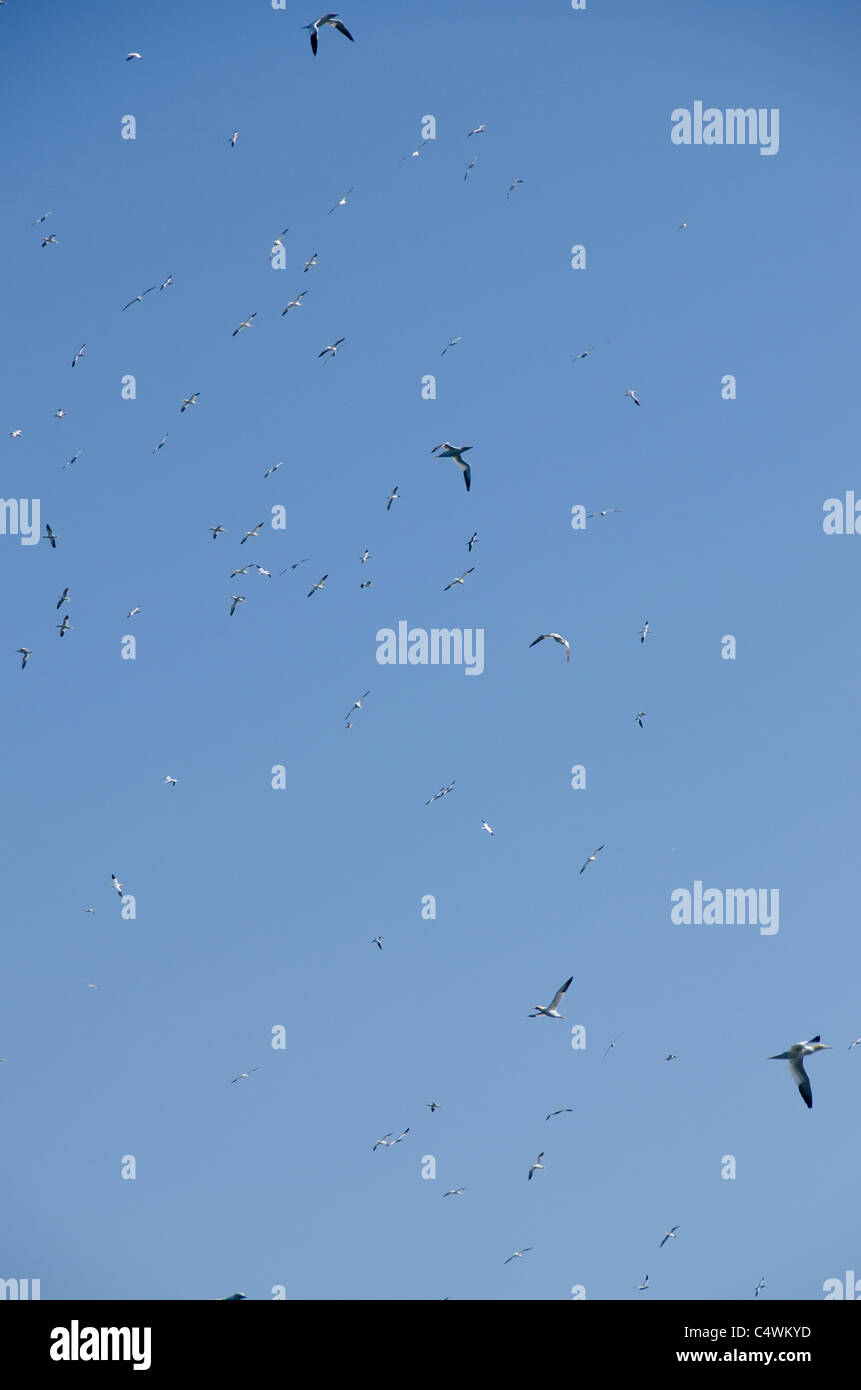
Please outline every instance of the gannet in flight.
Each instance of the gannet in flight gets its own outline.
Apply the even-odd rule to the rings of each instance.
[[[483,829],[488,833],[490,837],[494,837],[494,829],[490,826],[486,820],[481,820],[480,824],[482,829]]]
[[[245,543],[250,538],[259,536],[259,532],[265,523],[266,522],[262,521],[246,533],[241,540],[240,544]]]
[[[376,1142],[373,1147],[372,1152],[379,1146],[390,1147],[403,1139],[409,1131],[409,1126],[395,1139],[391,1139],[391,1132],[389,1132]]]
[[[401,500],[399,494],[397,485],[387,498],[387,513],[389,510],[394,500]]]
[[[448,786],[440,789],[429,799],[425,803],[426,806],[449,793],[453,788],[455,784],[454,779]]]
[[[64,636],[66,632],[73,629],[73,627],[69,621],[68,615],[65,615],[61,624],[56,625],[59,629],[61,638]]]
[[[118,896],[122,897],[123,884],[119,882],[113,873],[111,876],[113,887],[117,890]]]
[[[184,413],[186,409],[196,404],[199,396],[200,392],[195,392],[189,398],[184,398],[181,407],[181,413]]]
[[[318,254],[316,251],[310,259],[305,263],[304,268],[304,272],[306,272],[312,267],[318,264],[317,258]]]
[[[56,610],[59,610],[63,603],[67,603],[70,602],[70,592],[69,587],[65,587],[56,604]]]
[[[518,178],[514,180],[507,190],[506,195],[507,199],[510,199],[510,195],[517,185],[522,183],[524,181]]]
[[[86,345],[82,343],[82,345],[76,353],[73,359],[72,363],[72,367],[76,366],[77,361],[85,354]]]
[[[534,1249],[534,1247],[526,1247],[522,1250],[517,1250],[503,1262],[505,1265],[514,1259],[523,1257],[529,1251]]]
[[[452,348],[462,340],[462,334],[448,342],[441,352],[440,357],[444,356],[450,348]]]
[[[235,336],[244,329],[251,325],[253,320],[257,315],[256,311],[254,312],[246,320],[242,321],[232,333],[232,336]]]
[[[265,481],[266,477],[267,478],[281,467],[284,466],[284,461],[280,461],[275,465],[271,466],[265,473],[263,476]]]
[[[760,1290],[765,1286],[765,1282],[764,1278],[761,1278],[758,1283],[754,1291],[754,1297],[758,1297]]]
[[[647,1273],[643,1282],[640,1286],[636,1286],[638,1290],[645,1290],[648,1286],[649,1277]]]
[[[461,1187],[462,1188],[457,1188],[448,1190],[448,1191],[442,1195],[446,1197],[454,1195],[460,1195],[466,1191],[466,1189]]]
[[[229,1084],[234,1084],[242,1079],[246,1079],[254,1072],[260,1068],[258,1066],[252,1068],[247,1071],[240,1074],[234,1078],[232,1080]]]
[[[579,871],[582,875],[589,863],[596,862],[597,856],[605,846],[603,845],[597,848],[587,859],[581,867]]]
[[[291,300],[282,312],[282,316],[286,315],[290,310],[296,307],[302,307],[301,302],[308,291],[304,291],[295,298]]]
[[[43,222],[51,215],[53,215],[53,210],[49,210],[49,211],[42,215],[38,217],[30,225],[33,226],[37,225]]]
[[[622,1033],[620,1033],[612,1040],[608,1047],[603,1055],[603,1059],[608,1055],[609,1051],[614,1049],[618,1038],[622,1036]]]
[[[347,191],[329,211],[330,216],[338,207],[346,205],[349,195],[353,190],[352,185]]]
[[[50,244],[59,245],[58,240],[54,234],[52,234],[43,238],[41,244],[42,248]]]
[[[242,567],[236,569],[230,574],[229,578],[232,579],[238,576],[247,574],[253,566],[252,562],[250,562]]]
[[[56,542],[60,537],[52,529],[50,525],[46,523],[44,536],[41,538],[49,540],[52,549],[56,549]]]
[[[215,540],[219,534],[226,534],[228,530],[219,524],[217,526],[209,528],[213,538]]]
[[[640,406],[641,404],[635,391],[631,389],[627,389],[625,393],[626,397],[630,397],[636,405]]]
[[[677,1059],[677,1054],[667,1054],[664,1060],[666,1061],[675,1060]]]
[[[169,434],[165,434],[153,450],[153,454],[157,453],[165,444]]]
[[[382,951],[382,936],[379,935],[371,939],[373,944],[377,944],[379,949]]]
[[[545,1118],[545,1121],[549,1121],[550,1118],[563,1113],[573,1113],[573,1109],[569,1107],[564,1107],[549,1113]]]
[[[366,548],[360,558],[360,563],[365,564],[370,557],[370,551]]]
[[[613,508],[608,508],[595,513],[586,514],[588,519],[598,516],[602,517],[612,513],[618,513],[621,509]]]
[[[790,1064],[790,1074],[797,1085],[804,1101],[808,1108],[812,1108],[812,1091],[809,1078],[804,1069],[803,1058],[822,1050],[831,1050],[830,1045],[825,1045],[820,1042],[820,1034],[806,1042],[800,1042],[793,1045],[786,1051],[768,1058],[768,1060],[788,1060]]]
[[[138,614],[141,610],[141,606],[136,606],[126,615],[126,619],[129,619]]]
[[[848,1050],[852,1050],[853,1048],[861,1043],[861,1037],[859,1037],[851,1044],[849,1046]]]
[[[238,604],[247,602],[244,596],[236,596],[232,595],[231,597],[232,601],[229,616],[233,616]]]
[[[331,360],[337,353],[341,345],[346,339],[343,337],[338,339],[331,345],[326,346],[318,355],[318,358],[326,357],[328,353],[331,354],[331,358],[327,358],[327,360]]]
[[[597,345],[593,345],[588,348],[578,353],[571,361],[573,363],[586,357],[596,349]]]
[[[477,532],[473,532],[471,537],[466,544],[469,552],[471,553],[472,548],[479,541],[479,537]]]
[[[541,634],[528,646],[533,647],[543,640],[548,639],[552,639],[564,647],[566,651],[566,661],[570,661],[570,644],[564,637],[557,633],[549,633],[545,634]]]
[[[130,52],[126,57],[125,61],[138,60],[142,60],[142,54],[135,52]]]
[[[229,141],[233,149],[240,138],[239,133],[236,129],[232,134]]]
[[[23,437],[23,430],[19,428],[10,432],[10,438],[13,439]]]
[[[476,155],[468,166],[464,175],[464,180],[466,180],[469,174],[475,166],[476,162],[477,164],[478,155]]]
[[[677,227],[676,231],[680,231],[684,229],[688,226],[688,221],[684,221]]]
[[[294,570],[303,563],[309,562],[311,557],[305,557],[298,562],[294,562],[288,566],[285,570],[280,572],[282,575],[288,572],[288,570]]]
[[[437,1102],[432,1102],[430,1103],[426,1103],[426,1108],[430,1109],[431,1113],[434,1113],[436,1109],[441,1108]]]
[[[459,577],[454,578],[451,582],[444,587],[444,592],[457,585],[465,585],[465,580],[468,575],[473,572],[475,567],[471,567]]]
[[[636,722],[638,723],[639,727],[644,728],[643,719],[646,715],[646,711],[639,711],[634,717]]]
[[[354,702],[344,719],[348,719],[354,710],[362,710],[362,701],[365,700],[370,693],[370,691],[366,691],[358,700]]]
[[[32,650],[25,647],[20,648],[22,649],[17,649],[17,653],[22,655],[21,669],[25,668],[28,662],[29,658],[32,654]]]
[[[352,36],[338,17],[337,12],[330,12],[310,24],[302,27],[309,30],[312,52],[316,57],[318,44],[318,31],[323,27],[332,27],[336,29],[351,41],[354,41]]]
[[[647,636],[650,630],[650,625],[647,619],[639,633],[641,644],[645,642]]]
[[[272,578],[272,573],[268,570],[256,563],[254,566],[259,574],[263,577],[267,577]]]
[[[162,291],[166,288],[171,284],[173,279],[173,275],[171,273],[166,279],[159,287],[159,290]]]
[[[240,1291],[215,1301],[241,1301],[246,1299],[247,1295],[243,1292]]]
[[[675,1238],[675,1234],[678,1230],[680,1226],[676,1225],[665,1233],[659,1247],[660,1248],[671,1238]]]
[[[431,452],[439,458],[453,458],[463,473],[466,489],[470,491],[471,479],[471,469],[469,463],[461,456],[474,446],[454,446],[447,441],[440,445],[435,447]]]
[[[310,598],[317,590],[322,591],[325,587],[325,581],[328,577],[328,575],[324,575],[317,583],[313,585],[311,589],[306,596]]]
[[[170,775],[166,775],[164,779],[164,784],[175,786],[179,780]]]
[[[537,1160],[532,1164],[530,1165],[528,1173],[528,1179],[531,1180],[535,1170],[544,1170],[545,1166],[541,1160],[543,1159],[544,1155],[543,1150],[538,1156]]]
[[[54,413],[54,418],[61,419],[65,417],[69,412],[63,409],[59,409]]]
[[[63,465],[63,469],[66,469],[72,466],[82,454],[83,450],[79,450]]]
[[[486,128],[487,127],[483,123],[466,134],[468,139],[469,138],[474,135],[485,132]]]
[[[558,1006],[573,980],[573,975],[558,989],[551,1002],[548,1006],[534,1005],[534,1012],[528,1016],[530,1017],[544,1016],[561,1019],[565,1017],[558,1012]]]
[[[157,289],[159,287],[153,286],[136,296],[123,307],[123,311],[137,302],[142,302],[143,297],[147,294]]]

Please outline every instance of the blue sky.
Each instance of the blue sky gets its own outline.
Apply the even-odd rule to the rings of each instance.
[[[3,498],[38,498],[58,548],[1,535],[4,907],[0,932],[1,1183],[12,1194],[0,1277],[40,1277],[43,1298],[269,1298],[278,1284],[294,1299],[543,1299],[728,1298],[822,1298],[822,1282],[861,1265],[854,1211],[861,1067],[856,891],[859,662],[856,537],[823,535],[823,502],[860,485],[854,440],[859,194],[854,171],[858,13],[853,5],[592,3],[582,12],[518,3],[360,4],[342,12],[355,43],[327,30],[313,59],[298,4],[9,4],[0,11],[5,79]],[[669,114],[694,104],[780,109],[780,150],[672,145]],[[780,890],[780,930],[672,924],[670,893],[703,884]],[[398,624],[483,629],[486,669],[378,665],[376,633]],[[814,1110],[766,1057],[818,1032],[835,1050],[810,1062]],[[472,489],[430,450],[443,439],[472,444]],[[573,973],[562,1022],[526,1016]],[[287,524],[239,547],[240,536],[281,504]],[[55,601],[69,585],[72,632],[59,639]],[[621,511],[571,530],[575,504]],[[437,141],[411,160],[425,115],[436,117]],[[135,897],[136,918],[123,921],[111,874]],[[287,269],[271,269],[268,249],[286,226]],[[572,641],[571,663],[554,643],[528,644],[550,630]],[[174,283],[121,313],[125,302],[171,275]],[[376,1138],[410,1127],[403,1143],[371,1153]],[[249,561],[275,576],[227,577]],[[571,246],[586,246],[587,269],[571,270]],[[572,765],[586,766],[586,790],[570,788]],[[350,731],[343,714],[369,688]],[[334,362],[317,354],[345,336]]]

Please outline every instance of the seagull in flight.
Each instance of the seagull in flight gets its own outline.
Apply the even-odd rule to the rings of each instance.
[[[260,530],[266,522],[262,521],[255,526],[256,527],[248,531],[243,537],[240,542],[241,545],[250,538],[258,536]]]
[[[456,585],[465,585],[465,580],[468,575],[474,571],[475,567],[471,567],[460,576],[455,578],[448,584],[444,588],[443,592],[447,591]]]
[[[644,728],[643,720],[646,715],[646,711],[639,711],[634,717],[636,722],[638,723],[639,727]]]
[[[324,348],[318,355],[319,358],[326,357],[327,354],[331,354],[331,358],[334,358],[342,344],[346,341],[344,337],[336,340],[335,343]]]
[[[304,268],[305,273],[312,267],[318,265],[318,254],[316,251],[310,259],[305,263]]]
[[[564,647],[566,651],[566,661],[570,661],[570,644],[564,637],[557,633],[550,633],[546,634],[541,634],[528,646],[533,647],[541,641],[549,638],[552,639]]]
[[[382,951],[382,936],[379,935],[371,939],[372,944],[377,944],[379,949]]]
[[[448,442],[438,445],[430,452],[440,458],[453,458],[462,471],[467,491],[470,491],[471,479],[471,471],[469,463],[461,456],[474,446],[467,445],[463,446],[455,446]]]
[[[122,897],[122,890],[124,885],[117,880],[116,876],[113,873],[111,876],[112,884],[115,889],[120,897]]]
[[[605,846],[601,845],[589,856],[582,866],[579,871],[582,874],[590,863],[596,862],[597,856]]]
[[[395,500],[401,500],[400,497],[397,485],[388,496],[386,510],[389,511],[392,504]]]
[[[572,363],[587,357],[592,352],[596,349],[597,345],[593,345],[588,348],[578,353],[571,361]]]
[[[298,307],[302,307],[301,302],[304,297],[307,293],[307,291],[302,291],[297,297],[290,301],[283,311],[281,316],[285,315],[292,309]]]
[[[85,353],[86,349],[86,345],[83,343],[76,353],[71,364],[73,368],[76,364]]]
[[[311,557],[305,557],[298,562],[294,562],[288,566],[285,570],[280,572],[282,575],[288,572],[288,570],[294,570],[302,564],[308,562]]]
[[[473,546],[478,542],[479,538],[477,532],[473,532],[471,537],[466,544],[469,552],[471,553]]]
[[[523,180],[518,178],[514,180],[507,190],[506,195],[507,199],[510,199],[511,194],[518,184],[522,184]]]
[[[312,588],[305,597],[311,597],[316,591],[322,591],[325,587],[325,580],[329,577],[325,573],[318,582],[312,586]]]
[[[650,630],[650,625],[647,619],[639,633],[641,644],[645,642],[647,636]]]
[[[61,638],[65,635],[66,631],[73,630],[73,628],[69,621],[68,615],[65,614],[61,624],[56,625],[59,629]]]
[[[229,1084],[234,1084],[242,1079],[246,1079],[254,1072],[260,1069],[259,1066],[251,1068],[247,1071],[240,1074],[234,1078],[232,1080]]]
[[[216,540],[218,535],[228,533],[224,527],[219,524],[214,527],[208,528],[212,535],[213,540]]]
[[[358,700],[354,702],[344,719],[348,719],[354,710],[362,710],[362,701],[365,700],[370,693],[370,691],[366,691]]]
[[[157,289],[159,287],[153,286],[136,296],[123,307],[123,311],[132,306],[134,303],[141,302],[145,295]]]
[[[626,397],[630,397],[634,403],[638,406],[642,405],[641,404],[636,393],[633,389],[627,389],[625,393]]]
[[[200,392],[195,392],[189,397],[184,399],[181,408],[181,413],[184,413],[187,408],[196,405]]]
[[[178,779],[170,775],[166,775],[164,779],[164,784],[173,786],[177,785]]]
[[[284,461],[279,461],[277,464],[271,467],[267,470],[263,476],[265,481],[266,477],[267,478],[281,467],[284,466]]]
[[[535,1171],[538,1170],[545,1170],[545,1165],[540,1161],[544,1158],[544,1153],[540,1152],[537,1159],[533,1164],[530,1165],[528,1173],[528,1179],[531,1180]]]
[[[245,596],[236,596],[231,596],[232,600],[229,616],[233,616],[234,613],[239,603],[245,603],[246,601]]]
[[[334,27],[348,39],[353,42],[353,37],[338,17],[337,12],[330,12],[310,24],[302,27],[309,30],[312,52],[316,57],[318,45],[318,31],[324,27]]]
[[[409,1132],[409,1126],[395,1139],[391,1139],[391,1132],[389,1132],[381,1139],[377,1141],[373,1147],[372,1153],[378,1146],[391,1147],[402,1140]]]
[[[25,647],[21,647],[23,648],[17,649],[17,653],[22,655],[21,669],[24,669],[27,665],[29,658],[32,654],[32,650]]]
[[[56,542],[60,538],[52,529],[50,525],[46,523],[45,533],[42,539],[48,539],[52,549],[56,549]]]
[[[528,1252],[534,1249],[534,1247],[526,1247],[522,1250],[517,1250],[503,1262],[505,1265],[515,1259],[521,1258]]]
[[[453,788],[455,784],[454,780],[446,787],[442,788],[429,799],[425,803],[426,806],[449,793]]]
[[[618,1038],[622,1036],[622,1032],[613,1039],[603,1055],[603,1059],[608,1055],[610,1050],[614,1049]]]
[[[534,1011],[529,1017],[545,1016],[560,1019],[565,1019],[557,1010],[563,996],[573,981],[573,975],[560,987],[554,996],[550,1004],[546,1006],[534,1005]]]
[[[441,352],[440,357],[444,356],[449,349],[453,347],[462,340],[462,334],[454,339],[450,340]]]
[[[252,321],[257,315],[256,311],[250,315],[247,319],[241,322],[235,330],[233,330],[232,336],[236,336],[241,331],[251,325]]]
[[[348,197],[353,190],[352,185],[347,191],[329,211],[330,216],[338,207],[346,205]]]
[[[551,1112],[545,1117],[545,1121],[549,1121],[550,1118],[563,1113],[573,1113],[573,1109],[569,1107],[564,1107]]]
[[[831,1050],[830,1045],[823,1045],[820,1040],[820,1034],[807,1041],[794,1044],[786,1051],[768,1058],[768,1060],[788,1060],[790,1064],[790,1074],[798,1087],[802,1098],[808,1108],[812,1108],[812,1091],[809,1078],[804,1069],[803,1058],[822,1050]]]
[[[494,836],[494,831],[493,829],[486,820],[481,820],[480,824],[481,828],[485,830],[489,834],[490,838]]]

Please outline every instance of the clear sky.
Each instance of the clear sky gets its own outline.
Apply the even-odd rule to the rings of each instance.
[[[9,3],[0,10],[4,81],[2,497],[37,498],[58,547],[2,534],[3,908],[0,926],[0,1178],[8,1208],[0,1277],[40,1277],[43,1298],[270,1298],[503,1299],[713,1298],[810,1299],[857,1266],[861,1008],[857,888],[861,678],[856,597],[861,538],[823,534],[823,502],[860,486],[855,413],[858,326],[857,5],[782,3],[515,2],[355,3],[312,55],[298,2]],[[779,151],[671,143],[671,111],[696,103],[780,111]],[[486,668],[377,664],[377,631],[400,623],[483,630]],[[670,896],[704,886],[779,890],[779,931],[672,923]],[[813,1111],[770,1055],[818,1032],[834,1051],[810,1059]],[[470,493],[455,462],[430,456],[442,439],[472,445]],[[572,974],[560,1021],[526,1016]],[[571,529],[573,506],[620,511]],[[269,247],[285,227],[286,269],[272,269]],[[437,138],[407,160],[430,115]]]

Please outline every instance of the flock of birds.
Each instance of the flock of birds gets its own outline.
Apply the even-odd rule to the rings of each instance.
[[[803,1060],[828,1048],[818,1036],[796,1043],[768,1060],[785,1060],[806,1107],[812,1108],[812,1090]],[[434,459],[454,461],[469,493],[472,483],[472,466],[466,456],[474,446],[443,441],[430,451]],[[304,26],[309,32],[311,51],[316,58],[321,33],[332,30],[352,43],[354,38],[337,13],[330,12]],[[546,1004],[535,1004],[529,1018],[565,1019],[559,1008],[574,979],[570,975]],[[166,292],[175,280],[173,274],[133,296],[120,308],[123,313],[142,303],[149,294]],[[571,642],[559,632],[542,632],[528,645],[532,648],[551,640],[564,650],[566,664],[571,660]],[[410,1135],[409,1125],[398,1134],[388,1131],[372,1145],[372,1151],[394,1148]],[[332,364],[348,340],[342,336],[323,346],[317,355],[324,365]],[[229,580],[254,572],[271,580],[273,572],[252,561],[234,568]],[[464,585],[477,567],[473,564],[443,586],[443,593]],[[353,728],[353,717],[372,693],[367,689],[350,707],[345,716],[345,728]],[[529,1183],[546,1168],[543,1149],[526,1169]],[[202,391],[195,391],[179,400],[180,415],[197,407]],[[231,332],[233,339],[252,327],[258,316],[256,311],[241,320]],[[240,547],[258,538],[265,524],[263,520],[241,534]],[[289,300],[281,315],[300,309],[308,293],[306,288]],[[425,803],[427,807],[454,791],[454,780],[437,790]],[[70,586],[64,587],[56,599],[57,614],[71,604]],[[74,630],[66,610],[56,625],[61,639]],[[324,591],[329,573],[325,573],[306,591],[309,599]],[[588,855],[578,871],[582,875],[606,848],[603,843]],[[536,1248],[530,1245],[514,1251],[502,1262],[506,1265],[521,1259]],[[244,594],[230,594],[229,617],[248,601]],[[29,667],[33,649],[23,645],[17,649],[22,670]],[[61,537],[47,524],[42,537],[54,550]],[[659,1249],[676,1239],[681,1227],[674,1225],[664,1232]],[[328,209],[329,215],[347,206],[352,186]],[[269,258],[283,250],[287,227],[274,239]],[[384,500],[387,512],[402,498],[396,485]],[[208,528],[214,542],[231,533],[220,523]],[[71,358],[72,370],[86,357],[87,345],[84,341]],[[233,1077],[230,1086],[249,1078],[261,1068],[255,1065]],[[42,235],[41,248],[60,246],[59,237],[52,233]],[[587,514],[589,518],[602,518],[619,513],[620,508],[610,507]],[[310,556],[292,561],[279,575],[293,572],[311,560]],[[458,346],[463,335],[452,337],[441,349],[441,358]],[[548,1112],[545,1121],[574,1112],[572,1107],[563,1106]],[[443,1192],[444,1199],[463,1196],[469,1189],[460,1185]],[[317,251],[302,265],[305,275],[318,266]],[[576,354],[572,362],[584,361],[598,346],[594,344]],[[485,134],[487,126],[479,124],[466,133],[468,140]],[[647,619],[638,633],[641,645],[653,631]],[[624,396],[639,408],[641,404],[637,391],[628,387]],[[402,160],[418,158],[432,142],[426,141]],[[111,873],[111,886],[121,899],[125,886]],[[475,530],[465,543],[470,555],[480,539]],[[35,219],[32,225],[41,228],[54,211],[48,210]],[[492,839],[496,832],[487,820],[481,819],[479,826]],[[17,426],[8,432],[11,440],[23,439],[24,428]],[[266,469],[264,481],[285,465],[282,460]],[[169,436],[166,432],[152,450],[155,455],[167,444]],[[164,777],[164,785],[176,789],[179,779],[169,774]],[[137,51],[126,54],[126,62],[142,61],[143,55]],[[79,449],[62,467],[69,469],[84,452]],[[517,177],[505,191],[508,198],[523,181]],[[59,407],[53,417],[62,422],[71,412]],[[475,154],[462,177],[467,180],[479,157]],[[616,1048],[621,1032],[610,1041],[603,1058]],[[642,730],[646,712],[640,710],[633,717]],[[643,1292],[650,1288],[648,1273],[636,1289]],[[358,560],[364,566],[372,556],[366,547]],[[371,943],[383,951],[383,936],[372,936]],[[432,1115],[442,1107],[436,1100],[426,1103]],[[247,1296],[238,1291],[222,1301],[239,1301]],[[142,612],[140,604],[127,611],[127,620]],[[241,137],[237,129],[228,137],[233,148]],[[757,1298],[766,1284],[760,1279],[752,1294]],[[372,580],[361,580],[361,589],[372,588]],[[663,1060],[673,1062],[678,1056],[670,1051]],[[850,1044],[850,1050],[861,1044],[861,1036]],[[681,231],[689,225],[684,220],[677,230]],[[92,914],[96,908],[89,906],[83,910]],[[88,989],[97,990],[100,986],[90,983]]]

